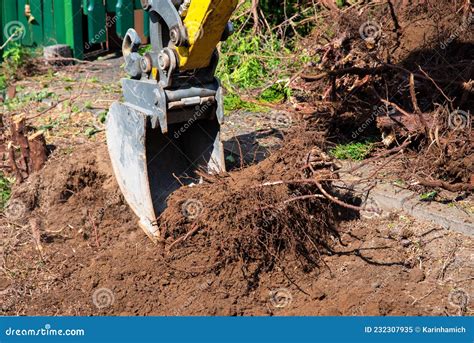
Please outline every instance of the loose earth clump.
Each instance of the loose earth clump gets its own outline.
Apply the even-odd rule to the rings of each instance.
[[[162,230],[162,237],[168,250],[172,253],[177,247],[184,249],[199,246],[206,247],[213,258],[210,264],[215,271],[231,263],[240,262],[248,268],[252,266],[255,279],[261,271],[267,271],[277,266],[283,268],[287,260],[298,261],[307,271],[319,265],[319,255],[328,250],[330,237],[338,237],[336,226],[335,204],[321,193],[319,187],[332,193],[331,182],[338,179],[337,167],[330,157],[324,153],[320,145],[322,136],[319,132],[306,128],[295,130],[286,137],[286,144],[263,162],[239,171],[213,177],[203,176],[204,183],[198,186],[182,188],[173,194],[168,202],[169,206],[160,219]],[[198,237],[192,236],[199,231]]]

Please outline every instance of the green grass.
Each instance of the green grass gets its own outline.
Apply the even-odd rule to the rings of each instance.
[[[25,105],[30,103],[35,102],[39,103],[48,98],[56,99],[59,97],[53,92],[51,92],[46,89],[44,89],[39,92],[30,92],[23,94],[19,94],[15,97],[13,99],[9,99],[4,103],[8,110],[16,110],[21,108]]]
[[[15,68],[21,67],[28,59],[32,57],[32,53],[29,49],[22,46],[20,44],[14,43],[9,46],[9,47],[3,54],[4,63],[7,63],[6,67],[7,66]]]
[[[258,111],[264,107],[264,103],[276,103],[283,102],[290,96],[291,92],[289,88],[285,87],[284,82],[274,82],[278,80],[289,78],[291,73],[289,64],[290,60],[291,51],[280,45],[275,37],[264,40],[259,37],[255,37],[249,34],[243,34],[240,36],[232,36],[229,41],[224,43],[222,47],[222,56],[221,61],[218,67],[217,74],[228,93],[225,98],[225,109],[229,111],[240,109],[245,109],[251,111]],[[255,99],[262,102],[262,106],[249,103],[239,98],[238,94],[243,92],[255,94]]]
[[[435,199],[438,194],[438,192],[436,191],[432,191],[430,192],[424,193],[420,195],[420,200],[423,201],[433,201]]]
[[[109,111],[105,110],[103,111],[102,111],[98,114],[97,119],[101,124],[105,124],[108,114],[108,112]]]
[[[11,179],[7,177],[2,173],[0,173],[0,209],[4,209],[11,195],[11,188],[13,184],[14,180]]]
[[[240,98],[237,94],[232,93],[228,93],[224,98],[224,107],[225,111],[229,111],[244,110],[252,112],[257,112],[266,111],[266,108],[257,104],[250,102],[245,101]]]
[[[100,83],[100,82],[99,78],[94,76],[95,77],[91,77],[89,80],[88,78],[88,82],[93,83]]]
[[[372,151],[374,147],[374,143],[370,142],[353,142],[351,143],[338,145],[333,149],[330,152],[335,158],[345,160],[349,159],[352,160],[359,161],[363,160],[369,156]]]
[[[151,44],[147,44],[149,45],[145,45],[139,48],[139,53],[142,55],[146,54],[144,53],[148,53],[152,52],[153,49]]]
[[[0,66],[0,90],[5,89],[8,85],[11,82],[18,78],[18,72],[22,67],[28,68],[28,63],[36,53],[36,52],[28,48],[26,48],[16,43],[11,43],[6,50],[2,53],[3,61]]]
[[[275,83],[275,84],[268,88],[263,91],[260,95],[259,100],[270,103],[280,103],[286,101],[291,95],[291,90],[282,83]]]

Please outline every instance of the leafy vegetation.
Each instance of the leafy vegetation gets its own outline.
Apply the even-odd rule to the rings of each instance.
[[[364,160],[372,151],[375,145],[371,142],[351,142],[353,143],[343,144],[338,145],[333,149],[331,150],[331,154],[336,158],[344,160],[347,159],[358,161]]]
[[[429,191],[431,192],[424,193],[420,195],[420,200],[423,201],[433,201],[436,197],[438,194],[438,192],[436,191]]]
[[[152,52],[152,45],[150,44],[143,46],[139,48],[139,52],[142,56],[143,55],[146,53]]]
[[[0,173],[0,209],[4,209],[11,195],[11,188],[13,183],[12,179],[8,178],[2,173]]]
[[[246,110],[251,112],[264,111],[267,109],[257,104],[242,100],[237,94],[233,93],[229,93],[225,96],[224,101],[224,106],[227,111],[232,111],[242,109],[242,110]]]
[[[251,19],[251,1],[247,0],[239,9],[234,17],[234,25],[237,29],[235,34],[221,45],[221,58],[217,73],[227,91],[225,106],[226,110],[234,110],[238,109],[255,110],[255,105],[242,100],[238,100],[239,94],[246,93],[250,94],[264,106],[268,103],[274,103],[283,102],[291,95],[291,91],[286,84],[293,72],[294,65],[302,65],[311,59],[304,51],[299,51],[295,43],[296,37],[300,38],[310,32],[311,24],[298,25],[298,31],[290,30],[287,20],[290,16],[293,20],[302,19],[315,13],[313,7],[303,1],[295,0],[288,1],[285,9],[281,6],[275,6],[275,2],[271,0],[260,0],[260,9],[265,17]]]
[[[262,92],[259,99],[260,99],[265,102],[269,102],[271,103],[278,102],[282,102],[289,98],[291,95],[291,89],[290,89],[283,84],[281,83],[275,83],[275,84],[268,88],[262,91]]]
[[[101,111],[97,116],[97,120],[102,124],[105,124],[108,114],[108,111],[107,110],[103,110],[105,111]]]
[[[22,107],[27,104],[42,102],[43,100],[51,98],[52,99],[57,99],[57,95],[53,92],[52,92],[45,89],[38,92],[29,92],[22,94],[18,95],[12,99],[7,99],[4,104],[8,110],[16,110]]]
[[[24,67],[28,65],[28,64],[34,56],[34,54],[31,50],[20,45],[20,44],[15,43],[10,45],[8,49],[4,51],[3,56],[2,54],[4,60],[0,67],[2,76],[0,79],[0,89],[6,87],[9,82],[15,79],[20,75],[19,70]]]
[[[15,70],[21,67],[28,59],[32,57],[32,54],[30,50],[18,44],[12,44],[3,54],[4,63],[3,68],[11,68]]]
[[[0,91],[1,91],[7,88],[7,84],[6,77],[5,75],[0,75]]]

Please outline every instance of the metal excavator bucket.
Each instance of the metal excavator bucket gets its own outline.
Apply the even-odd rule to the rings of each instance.
[[[127,32],[123,45],[125,68],[131,79],[122,79],[123,102],[116,102],[111,106],[106,123],[107,144],[115,175],[124,197],[139,219],[140,225],[152,239],[157,239],[160,235],[157,219],[166,208],[169,195],[184,184],[196,182],[196,172],[201,169],[214,174],[225,170],[224,152],[220,137],[220,127],[224,119],[222,90],[219,82],[214,76],[218,58],[215,48],[219,41],[225,39],[231,32],[231,26],[228,21],[236,5],[236,1],[208,0],[177,1],[163,0],[142,0],[143,8],[150,14],[150,36],[152,44],[152,51],[143,55],[138,52],[141,42],[137,33],[132,28]]]

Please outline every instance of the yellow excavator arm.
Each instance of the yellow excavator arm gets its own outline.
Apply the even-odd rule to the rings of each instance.
[[[191,0],[187,14],[183,21],[188,33],[188,40],[189,46],[177,47],[180,69],[185,70],[203,68],[209,65],[212,55],[217,45],[221,41],[230,18],[237,5],[237,0]]]

